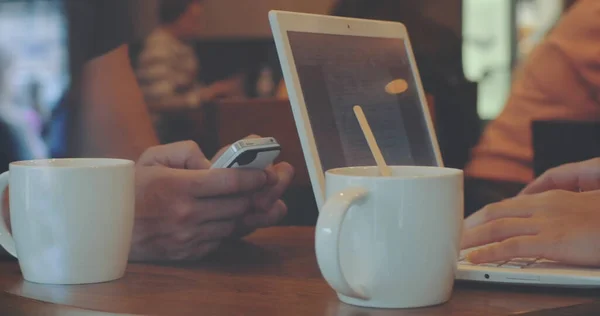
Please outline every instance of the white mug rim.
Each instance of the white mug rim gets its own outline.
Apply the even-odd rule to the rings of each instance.
[[[103,169],[110,168],[129,167],[134,165],[133,160],[114,158],[53,158],[49,159],[36,159],[16,161],[9,163],[9,169],[21,168],[28,169],[49,169],[62,170],[85,169]]]
[[[359,170],[365,171],[372,171],[378,168],[377,166],[353,166],[351,167],[346,167],[334,168],[326,171],[326,176],[333,177],[360,179],[365,179],[383,181],[413,180],[418,179],[436,179],[463,176],[463,170],[454,168],[431,166],[389,166],[392,170],[405,169],[417,170],[438,171],[438,173],[415,175],[394,175],[387,177],[380,176],[376,173],[370,174],[360,174],[355,172]]]

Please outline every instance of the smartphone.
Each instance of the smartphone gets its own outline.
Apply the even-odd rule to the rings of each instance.
[[[250,168],[263,169],[272,164],[279,155],[281,151],[281,145],[272,137],[266,137],[264,138],[246,139],[240,140],[233,144],[215,161],[211,167],[211,169],[218,168]]]

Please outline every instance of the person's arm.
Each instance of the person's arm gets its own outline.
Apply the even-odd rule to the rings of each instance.
[[[179,55],[174,55],[173,50],[169,48],[174,44],[174,39],[167,35],[159,29],[150,35],[146,41],[144,47],[139,56],[135,71],[142,92],[145,100],[150,110],[157,111],[172,109],[195,107],[200,106],[203,100],[201,92],[202,85],[196,82],[196,64],[194,58],[188,55],[186,59]],[[176,69],[172,64],[175,60],[179,60],[181,68]],[[179,89],[176,85],[190,85],[189,89]]]
[[[143,93],[149,109],[153,111],[198,107],[202,106],[205,103],[221,97],[233,97],[243,95],[242,91],[243,83],[242,76],[236,76],[223,80],[218,81],[206,86],[197,82],[193,82],[195,79],[190,80],[193,84],[193,88],[186,91],[178,91],[171,81],[173,77],[179,76],[164,66],[158,66],[154,69],[148,68],[138,70],[138,79]]]
[[[150,110],[155,111],[197,107],[201,106],[202,102],[204,101],[199,91],[193,90],[176,94],[169,86],[167,89],[162,89],[159,82],[154,84],[156,85],[143,87],[144,91],[146,91],[146,101]],[[149,94],[151,90],[153,94]]]
[[[172,109],[176,109],[194,107],[200,107],[205,103],[220,98],[235,97],[242,96],[242,80],[235,76],[231,78],[215,82],[210,85],[206,86],[198,84],[195,88],[185,92],[176,93],[165,81],[166,89],[160,89],[161,82],[156,82],[154,86],[147,86],[142,89],[146,91],[146,99],[149,109],[156,111]]]
[[[129,61],[127,45],[123,45],[105,54],[92,60],[84,65],[79,92],[81,103],[74,105],[78,107],[71,132],[71,153],[78,157],[115,157],[137,159],[145,149],[159,143],[151,122],[145,103]]]

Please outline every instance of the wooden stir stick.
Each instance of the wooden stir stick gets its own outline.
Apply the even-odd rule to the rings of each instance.
[[[385,176],[387,177],[392,176],[392,172],[390,167],[386,163],[370,127],[362,109],[358,104],[353,107],[354,112],[369,146],[371,152],[374,157],[378,167],[381,176]]]

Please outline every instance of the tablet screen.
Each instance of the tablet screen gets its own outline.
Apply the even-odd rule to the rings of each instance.
[[[323,34],[288,31],[288,37],[301,86],[310,122],[323,171],[333,168],[352,166],[372,166],[376,164],[353,111],[353,106],[358,104],[362,107],[384,157],[388,165],[404,165],[437,166],[434,147],[428,131],[425,115],[420,101],[416,78],[411,68],[407,47],[402,39]]]

